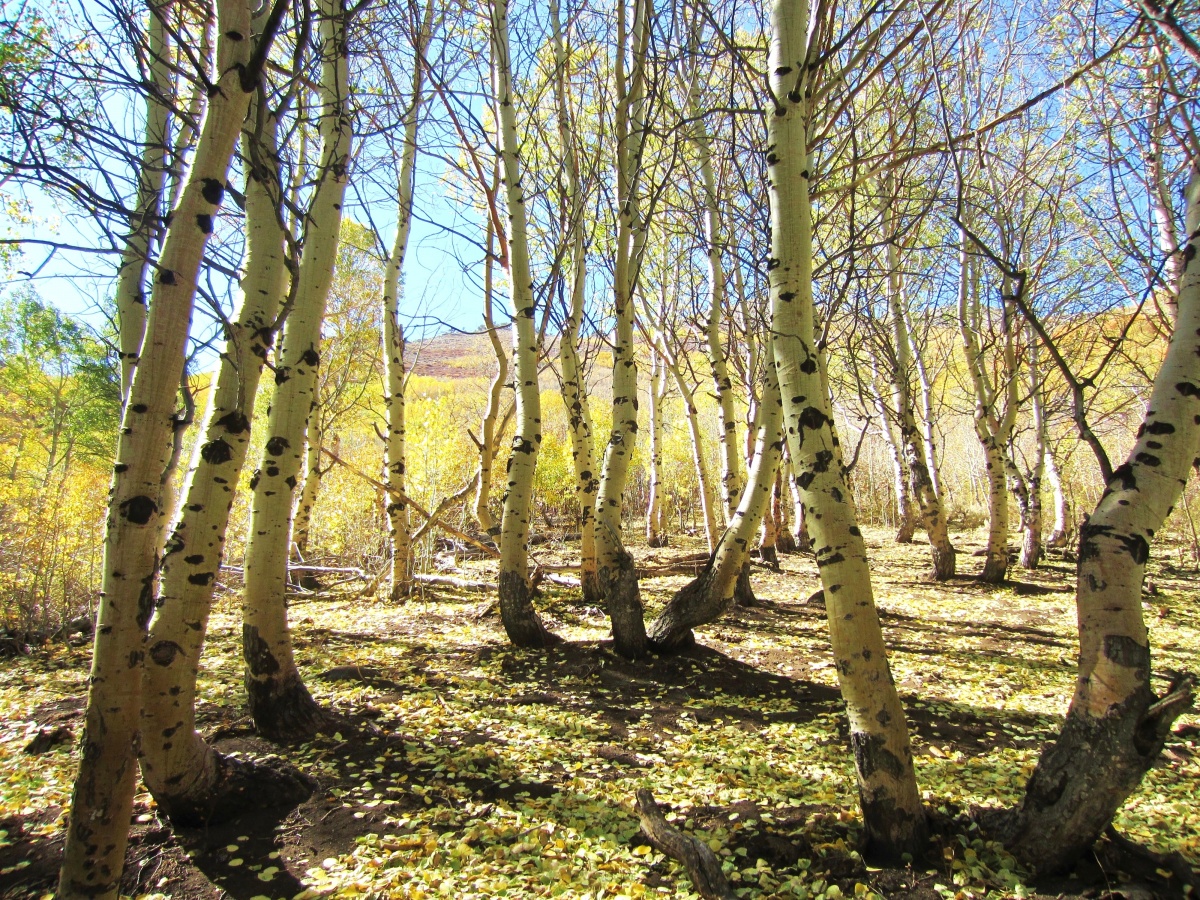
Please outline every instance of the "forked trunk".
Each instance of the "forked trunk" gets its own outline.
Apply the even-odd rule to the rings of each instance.
[[[1200,237],[1200,173],[1194,173],[1187,192],[1186,245],[1177,293],[1178,319],[1131,455],[1113,474],[1098,505],[1081,532],[1076,596],[1080,635],[1078,680],[1066,721],[1055,743],[1045,750],[1027,786],[1025,797],[1010,821],[1007,842],[1016,855],[1044,876],[1066,870],[1091,847],[1158,757],[1174,720],[1192,705],[1192,676],[1178,678],[1161,698],[1151,688],[1151,653],[1141,605],[1143,582],[1152,539],[1179,498],[1200,444]]]
[[[252,53],[250,9],[238,0],[221,0],[217,3],[220,37],[217,48],[218,82],[205,119],[194,161],[159,258],[144,339],[122,418],[106,524],[102,588],[78,772],[74,785],[57,897],[64,898],[116,898],[119,892],[136,780],[146,630],[153,608],[153,587],[165,524],[161,477],[170,455],[177,396],[200,265],[225,189],[229,161],[258,75],[244,83]]]
[[[832,650],[847,711],[869,853],[896,860],[906,853],[918,855],[925,845],[926,823],[917,788],[904,713],[892,679],[872,591],[864,543],[842,469],[841,452],[833,437],[832,423],[815,344],[813,296],[813,246],[808,134],[810,115],[806,76],[818,51],[808,46],[807,37],[822,30],[810,29],[808,3],[778,0],[773,5],[770,67],[773,108],[767,116],[771,251],[767,266],[770,277],[775,358],[784,414],[784,429],[798,485],[806,506],[813,511],[810,522],[825,595]]]
[[[281,189],[275,139],[278,118],[265,110],[265,100],[252,109],[242,138],[244,159],[248,160],[245,196],[248,255],[240,313],[229,325],[205,425],[183,491],[184,500],[163,557],[156,612],[150,626],[144,684],[142,776],[160,808],[177,824],[194,825],[215,821],[243,810],[248,802],[302,800],[307,794],[303,782],[293,778],[291,790],[282,781],[256,797],[245,792],[261,778],[270,780],[275,773],[222,757],[197,734],[195,720],[196,679],[218,571],[224,556],[224,546],[234,494],[248,450],[255,397],[286,289],[284,234],[278,212]]]
[[[317,5],[322,53],[319,124],[322,143],[319,176],[308,217],[296,289],[277,361],[274,393],[268,415],[264,453],[252,482],[253,497],[245,561],[245,583],[242,602],[244,675],[250,712],[259,731],[272,739],[285,741],[309,739],[327,719],[304,685],[294,658],[285,602],[294,495],[304,458],[305,429],[315,398],[320,358],[321,325],[335,265],[351,144],[345,9],[344,0],[320,0]]]

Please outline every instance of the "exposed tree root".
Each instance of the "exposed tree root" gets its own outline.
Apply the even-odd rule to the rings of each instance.
[[[160,810],[177,826],[198,827],[226,822],[253,809],[269,808],[284,809],[296,807],[309,798],[316,787],[315,781],[297,769],[279,762],[247,761],[213,752],[216,774],[215,782],[202,791],[182,796],[160,795],[155,798]]]
[[[642,833],[654,848],[683,864],[697,893],[708,900],[732,900],[736,897],[722,871],[720,862],[707,844],[699,838],[685,833],[669,825],[650,792],[640,788],[637,792],[637,807]]]

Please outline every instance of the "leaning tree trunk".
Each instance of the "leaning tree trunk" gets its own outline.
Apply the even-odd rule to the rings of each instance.
[[[612,425],[597,496],[596,525],[598,575],[613,629],[615,651],[631,660],[644,656],[647,647],[643,607],[633,559],[625,549],[621,537],[622,500],[637,434],[637,372],[633,334],[636,232],[642,227],[635,182],[644,138],[644,109],[646,86],[646,62],[652,12],[652,0],[634,0],[633,25],[627,42],[624,8],[618,10],[618,52],[615,59],[616,103],[616,195],[618,218],[613,286],[616,333],[613,352],[613,404]],[[628,42],[632,67],[627,84],[624,59]]]
[[[410,594],[414,567],[411,528],[408,505],[402,498],[406,489],[406,376],[404,356],[405,339],[400,320],[400,281],[411,231],[418,127],[423,98],[424,57],[430,41],[433,9],[432,2],[427,2],[423,20],[415,37],[411,97],[404,121],[404,142],[401,153],[398,177],[397,229],[391,251],[386,261],[382,299],[383,313],[384,402],[387,427],[385,446],[385,486],[399,494],[388,493],[385,503],[388,522],[390,560],[389,579],[389,597],[395,603]]]
[[[770,277],[775,358],[784,414],[784,429],[796,477],[807,508],[825,595],[832,648],[849,722],[868,846],[871,853],[894,859],[922,852],[927,828],[916,783],[904,712],[893,682],[872,591],[864,543],[842,467],[841,451],[836,443],[814,335],[812,218],[808,138],[810,57],[808,4],[802,0],[776,0],[772,7],[773,30],[769,68],[774,107],[768,118],[768,168],[772,247],[767,266]]]
[[[243,650],[249,709],[260,732],[275,740],[301,740],[312,736],[326,718],[304,685],[295,662],[287,618],[285,599],[294,493],[304,457],[305,427],[314,402],[319,365],[320,330],[335,265],[351,144],[347,88],[346,14],[344,0],[320,0],[317,7],[322,51],[319,124],[322,142],[318,181],[309,212],[296,289],[277,362],[276,386],[268,416],[264,454],[252,482],[253,498],[245,561],[245,585],[243,593]]]
[[[1200,172],[1194,172],[1187,193],[1187,241],[1177,293],[1177,324],[1153,388],[1136,444],[1124,464],[1115,470],[1097,507],[1081,530],[1076,599],[1080,633],[1079,676],[1066,721],[1055,743],[1044,751],[1012,820],[1007,842],[1014,853],[1044,876],[1064,871],[1091,847],[1158,757],[1174,720],[1192,705],[1192,676],[1179,677],[1162,698],[1151,687],[1151,653],[1140,600],[1151,541],[1180,496],[1200,445],[1200,184]]]
[[[513,321],[513,349],[516,386],[516,427],[509,459],[500,534],[498,592],[501,618],[510,642],[519,647],[544,647],[552,640],[533,607],[533,592],[528,575],[528,540],[534,476],[541,439],[541,415],[537,360],[538,356],[537,337],[534,322],[535,305],[529,259],[525,205],[513,95],[507,0],[493,0],[491,9],[496,113],[500,133],[499,152],[501,156],[509,225],[509,275]]]
[[[164,528],[162,474],[170,455],[177,396],[200,264],[224,194],[229,162],[258,74],[250,75],[252,53],[250,9],[238,0],[219,0],[218,80],[209,107],[189,177],[171,221],[157,267],[146,330],[121,422],[106,526],[102,588],[78,773],[75,779],[57,896],[61,898],[115,898],[119,893],[137,773],[144,639],[153,607],[153,587]]]
[[[583,599],[590,604],[600,603],[602,595],[598,580],[595,507],[599,481],[596,474],[596,455],[591,412],[579,357],[579,345],[585,297],[587,264],[584,227],[584,204],[575,138],[567,102],[568,56],[564,41],[558,0],[550,0],[549,7],[553,36],[556,72],[555,91],[560,148],[566,163],[571,270],[571,305],[560,340],[560,361],[562,373],[562,395],[567,413],[575,479],[575,496],[580,522],[580,577]]]
[[[906,330],[908,337],[908,348],[911,353],[921,392],[920,421],[922,437],[922,453],[925,460],[931,489],[934,495],[940,500],[942,496],[940,477],[933,426],[934,422],[931,379],[925,366],[922,348],[918,344],[908,309],[903,309]]]
[[[256,113],[252,108],[242,140],[247,173],[245,194],[248,255],[240,314],[227,325],[226,342],[204,427],[183,492],[184,500],[163,558],[155,615],[150,626],[144,684],[142,775],[160,808],[177,824],[193,825],[216,821],[242,810],[251,798],[244,793],[254,782],[249,764],[219,754],[195,731],[196,678],[235,491],[248,450],[256,393],[286,289],[285,237],[279,215],[281,188],[275,143],[278,117],[266,112],[264,100]],[[298,796],[278,786],[271,793],[276,799]]]
[[[788,554],[796,552],[796,545],[795,536],[791,529],[789,510],[789,505],[784,502],[782,465],[777,472],[772,494],[771,513],[775,521],[777,531],[775,541],[776,552]]]
[[[167,21],[175,12],[175,0],[151,0],[147,26],[147,51],[151,85],[146,98],[146,118],[138,177],[138,194],[130,219],[130,231],[121,255],[114,298],[117,317],[122,401],[127,397],[142,345],[146,316],[145,286],[152,245],[162,223],[161,212],[167,169],[167,148],[169,121],[173,98],[171,71],[173,64]]]
[[[871,363],[873,397],[876,413],[880,419],[882,436],[887,447],[892,466],[896,500],[897,530],[894,539],[896,543],[907,544],[912,543],[916,528],[910,484],[902,453],[901,441],[896,429],[894,411],[888,409],[880,381],[876,356],[872,350]],[[899,407],[903,399],[900,389],[892,389],[893,404]],[[894,387],[898,380],[898,376],[894,381]]]
[[[781,426],[782,412],[778,384],[769,368],[759,407],[757,438],[749,480],[743,491],[734,516],[701,574],[675,593],[648,630],[648,635],[655,649],[674,649],[692,644],[691,629],[716,620],[732,607],[739,579],[748,565],[751,542],[768,509],[782,452]]]
[[[695,398],[695,389],[689,386],[683,377],[678,358],[667,350],[665,333],[660,332],[658,354],[663,364],[672,376],[684,406],[705,527],[707,545],[710,552],[715,550],[719,538],[717,510],[718,502],[704,452],[702,435]]]

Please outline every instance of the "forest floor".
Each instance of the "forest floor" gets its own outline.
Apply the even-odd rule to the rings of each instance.
[[[962,576],[944,584],[923,583],[928,545],[896,546],[882,530],[867,530],[877,596],[896,680],[910,716],[919,779],[935,830],[928,856],[902,868],[876,868],[856,851],[861,829],[844,715],[836,688],[815,564],[809,556],[785,556],[779,575],[756,567],[752,583],[762,603],[699,631],[695,648],[633,664],[613,654],[601,610],[581,605],[570,589],[545,587],[539,610],[565,643],[544,653],[509,648],[489,593],[437,588],[400,605],[369,602],[349,588],[293,598],[290,608],[298,657],[312,694],[343,717],[336,729],[303,746],[278,747],[258,739],[241,706],[241,662],[236,597],[227,593],[214,615],[202,676],[201,728],[221,750],[249,758],[280,757],[316,778],[318,789],[300,808],[275,814],[259,810],[236,822],[198,830],[173,830],[158,818],[148,793],[138,794],[124,891],[146,898],[487,897],[694,897],[684,869],[645,844],[633,806],[637,788],[649,788],[676,826],[707,836],[740,898],[1053,896],[1150,898],[1186,895],[1176,872],[1105,843],[1068,878],[1035,883],[1000,846],[984,839],[966,816],[972,808],[1014,804],[1044,742],[1058,731],[1073,685],[1076,653],[1072,563],[1053,557],[1033,573],[1014,568],[1008,584],[987,587],[974,582],[982,534],[957,534]],[[90,647],[57,645],[0,661],[0,897],[45,897],[53,889],[74,762],[73,738],[35,757],[23,751],[38,730],[66,726],[78,737]],[[1117,830],[1139,844],[1200,864],[1200,718],[1181,718],[1164,757],[1116,819]],[[1155,549],[1144,610],[1152,632],[1156,688],[1176,670],[1200,670],[1200,576],[1183,570],[1177,549]],[[688,579],[676,575],[643,581],[649,615]],[[634,550],[640,565],[698,549],[694,542],[668,551]],[[542,562],[567,561],[566,548],[537,547]],[[468,578],[485,579],[488,563],[467,563]]]

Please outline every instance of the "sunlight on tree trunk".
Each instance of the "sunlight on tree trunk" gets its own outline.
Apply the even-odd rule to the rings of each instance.
[[[219,1],[220,38],[217,47],[219,90],[210,102],[193,166],[167,233],[154,282],[146,331],[124,412],[117,449],[105,539],[103,582],[78,772],[72,797],[58,896],[65,899],[117,897],[123,867],[137,773],[145,632],[153,609],[153,586],[164,527],[162,475],[170,454],[177,394],[200,266],[224,194],[229,163],[253,86],[242,83],[252,53],[250,9],[236,0]]]
[[[306,222],[304,245],[292,310],[289,314],[277,362],[276,385],[268,415],[264,453],[251,484],[253,499],[245,559],[245,585],[242,597],[244,673],[250,711],[260,732],[276,740],[296,740],[311,737],[326,719],[303,683],[294,658],[285,603],[293,500],[304,457],[305,428],[314,403],[320,357],[320,332],[337,253],[352,137],[348,104],[346,14],[343,0],[321,0],[317,7],[321,46],[320,127],[322,146],[317,185]]]
[[[1176,718],[1192,706],[1193,677],[1181,675],[1160,698],[1151,687],[1151,650],[1142,611],[1142,589],[1151,542],[1180,496],[1200,444],[1200,265],[1200,172],[1194,172],[1187,191],[1187,241],[1177,296],[1178,321],[1153,388],[1136,443],[1125,463],[1117,468],[1081,534],[1076,594],[1080,639],[1078,679],[1066,721],[1055,743],[1045,750],[1029,781],[1023,801],[1013,817],[1007,842],[1014,853],[1044,876],[1065,871],[1090,848],[1157,759]]]

